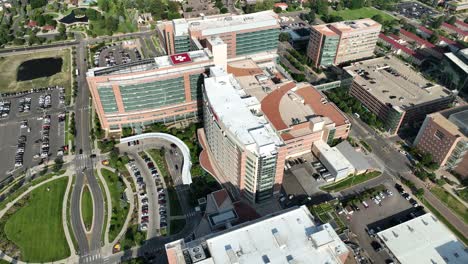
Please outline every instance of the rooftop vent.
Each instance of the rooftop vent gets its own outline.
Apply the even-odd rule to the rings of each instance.
[[[232,248],[231,245],[226,245],[225,248],[227,254],[230,262],[232,264],[239,264],[239,259],[237,255]]]
[[[409,225],[407,225],[407,228],[412,232],[414,232],[414,229]]]
[[[206,255],[201,245],[200,245],[193,247],[189,249],[189,253],[192,260],[195,263],[202,260],[206,259]]]
[[[392,231],[392,232],[396,239],[399,235],[394,231]]]
[[[285,237],[282,237],[279,233],[279,231],[275,228],[274,227],[271,231],[275,239],[275,240],[280,248],[283,249],[286,247],[286,242],[284,238]]]
[[[262,257],[263,263],[267,264],[271,263],[271,262],[268,256],[267,255],[263,255]]]
[[[421,219],[424,225],[428,225],[428,223],[423,219]]]

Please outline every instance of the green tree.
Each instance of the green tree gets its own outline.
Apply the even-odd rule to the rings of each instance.
[[[381,24],[382,24],[384,20],[383,19],[382,15],[378,14],[377,14],[373,16],[372,15],[371,19]]]
[[[221,14],[225,14],[228,13],[228,9],[227,8],[223,6],[220,10]]]
[[[444,21],[444,17],[442,16],[440,16],[434,20],[432,24],[432,27],[436,29],[440,28],[440,27]]]
[[[434,31],[432,35],[429,37],[428,41],[434,44],[438,41],[439,37],[439,34],[438,33]]]
[[[288,42],[290,40],[290,36],[289,33],[283,32],[281,32],[279,36],[279,41],[284,42]]]
[[[280,13],[282,12],[282,8],[277,6],[277,7],[274,8],[274,12],[279,14]]]
[[[350,3],[349,6],[350,9],[357,9],[361,8],[365,6],[365,0],[352,0],[348,3]]]
[[[54,162],[53,171],[56,172],[60,171],[60,170],[62,167],[64,162],[63,162],[62,158],[58,157],[56,158],[55,158]]]
[[[452,16],[447,20],[447,24],[448,23],[452,25],[454,25],[457,19],[456,16]]]
[[[47,0],[30,0],[30,4],[32,9],[40,8],[41,7],[45,6],[47,4]]]
[[[418,188],[415,193],[415,195],[419,198],[423,197],[424,193],[424,189],[422,188]]]
[[[316,13],[320,15],[324,15],[328,14],[328,1],[326,0],[316,0],[314,4],[313,2],[311,9],[312,8],[315,12]]]

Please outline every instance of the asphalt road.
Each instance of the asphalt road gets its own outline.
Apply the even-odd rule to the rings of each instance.
[[[75,108],[75,117],[77,132],[75,139],[76,146],[76,150],[79,154],[82,149],[82,154],[76,156],[75,160],[76,176],[77,178],[72,192],[71,205],[71,222],[78,244],[80,256],[80,262],[84,262],[90,254],[92,259],[95,263],[99,263],[100,257],[101,237],[104,218],[104,203],[101,189],[94,174],[92,161],[89,157],[92,152],[91,141],[89,133],[90,129],[89,98],[89,92],[84,74],[87,70],[86,56],[87,42],[82,40],[77,48],[77,64],[81,75],[78,76],[78,81],[79,93],[76,99]],[[80,194],[85,182],[87,183],[92,194],[94,203],[93,225],[90,234],[86,234],[84,226],[82,224],[80,212]]]

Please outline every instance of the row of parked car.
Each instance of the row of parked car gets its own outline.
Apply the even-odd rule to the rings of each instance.
[[[136,165],[134,161],[130,161],[129,165],[133,174],[133,175],[136,179],[141,206],[141,211],[140,230],[146,230],[148,227],[149,218],[148,209],[149,211],[148,204],[148,200],[146,192],[146,185],[142,176],[141,172],[137,166]]]
[[[48,108],[50,108],[52,104],[51,103],[51,94],[46,94],[44,95],[40,95],[38,100],[39,106],[39,107],[43,109]]]
[[[395,186],[395,187],[402,196],[414,207],[418,207],[419,205],[415,199],[411,197],[411,195],[407,193],[406,192],[400,184],[396,183]]]
[[[160,228],[164,228],[167,227],[167,220],[166,201],[166,197],[160,176],[160,175],[151,158],[146,155],[142,156],[142,157],[146,164],[148,169],[151,173],[152,177],[154,178],[157,190],[158,197],[159,211]]]
[[[23,158],[26,146],[26,141],[27,139],[25,135],[21,135],[18,139],[18,143],[15,158],[15,167],[19,167],[23,166]]]
[[[24,97],[26,98],[21,98],[19,102],[18,108],[18,112],[21,113],[25,112],[26,113],[30,111],[31,105],[31,98],[29,97]]]
[[[11,103],[10,101],[0,101],[0,116],[1,118],[5,118],[9,116]]]

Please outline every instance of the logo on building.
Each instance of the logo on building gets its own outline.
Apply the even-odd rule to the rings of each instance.
[[[191,62],[191,59],[188,53],[183,53],[179,54],[171,55],[170,58],[172,62],[172,64],[177,64]]]

